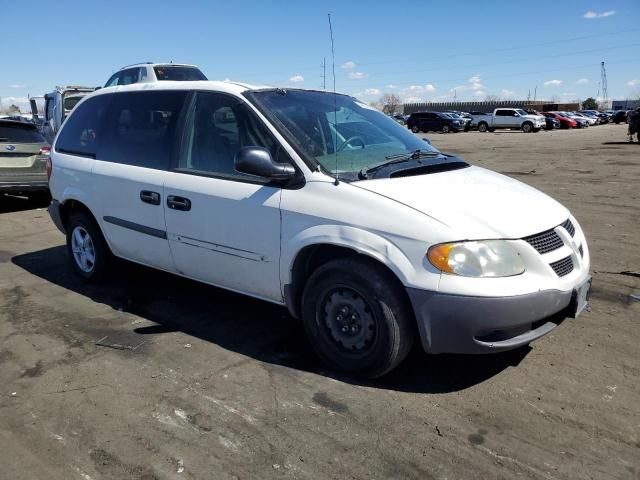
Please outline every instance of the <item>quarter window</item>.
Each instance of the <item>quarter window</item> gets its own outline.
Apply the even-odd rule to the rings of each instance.
[[[242,101],[230,96],[217,94],[198,93],[195,102],[195,107],[190,114],[183,141],[182,152],[178,167],[182,169],[238,178],[255,179],[255,177],[237,172],[234,167],[234,159],[241,147],[257,146],[269,149],[275,161],[284,161],[278,159],[278,153],[283,152],[264,126]]]
[[[60,152],[92,157],[95,158],[97,154],[99,145],[102,140],[102,124],[110,97],[106,95],[100,95],[88,99],[81,103],[66,120],[56,142],[56,151]]]
[[[178,119],[186,97],[186,91],[154,91],[152,92],[133,92],[112,94],[109,111],[106,117],[104,130],[108,135],[97,157],[102,160],[155,169],[168,169],[176,147],[176,143]]]

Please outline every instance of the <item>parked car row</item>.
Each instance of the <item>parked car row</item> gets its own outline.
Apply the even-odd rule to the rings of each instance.
[[[626,121],[626,112],[616,112],[611,114],[594,110],[586,110],[569,112],[563,111],[538,112],[533,110],[526,110],[518,108],[497,108],[491,113],[475,111],[469,112],[452,111],[448,112],[437,112],[429,111],[413,113],[406,118],[406,126],[415,133],[435,131],[444,133],[477,130],[481,132],[492,132],[498,129],[508,129],[521,130],[526,133],[537,132],[543,129],[547,130],[577,128],[586,128],[590,126],[605,124],[610,122],[619,123]]]

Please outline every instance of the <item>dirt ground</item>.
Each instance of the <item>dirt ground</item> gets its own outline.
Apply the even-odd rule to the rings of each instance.
[[[0,198],[0,478],[10,480],[330,478],[343,479],[486,479],[490,478],[581,479],[640,479],[640,303],[629,295],[640,295],[640,277],[627,272],[640,272],[640,144],[626,144],[626,126],[606,125],[582,131],[431,134],[434,145],[474,163],[511,175],[554,196],[572,210],[586,232],[592,255],[593,291],[591,312],[567,321],[528,348],[489,356],[428,356],[416,350],[398,370],[376,382],[362,383],[330,374],[311,353],[298,325],[279,307],[140,267],[121,265],[122,280],[102,287],[86,286],[70,272],[60,235],[43,209],[23,199]],[[113,349],[95,343],[130,345],[133,349]]]

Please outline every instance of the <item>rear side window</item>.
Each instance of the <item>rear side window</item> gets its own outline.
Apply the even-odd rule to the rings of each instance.
[[[12,143],[46,143],[46,142],[42,135],[36,129],[29,125],[14,125],[6,123],[0,123],[0,142],[5,143],[5,142]]]
[[[133,92],[112,94],[109,108],[104,124],[106,137],[98,156],[100,160],[156,169],[168,169],[172,155],[175,152],[178,120],[187,95],[186,91],[153,91],[151,92]]]
[[[72,114],[66,119],[57,139],[55,149],[59,152],[91,157],[96,158],[99,144],[104,140],[103,136],[102,123],[109,100],[109,96],[105,95],[100,95],[90,98],[80,104],[74,109]]]
[[[162,81],[187,81],[208,80],[199,69],[194,67],[176,66],[160,66],[154,68],[157,80]]]

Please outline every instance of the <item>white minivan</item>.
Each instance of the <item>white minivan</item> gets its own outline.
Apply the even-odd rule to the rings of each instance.
[[[381,376],[401,363],[418,337],[425,352],[477,353],[498,352],[523,346],[551,331],[563,317],[578,315],[586,306],[591,283],[588,246],[579,224],[565,207],[532,187],[441,152],[377,110],[347,95],[296,89],[260,88],[226,82],[197,81],[128,85],[99,90],[83,99],[70,115],[54,143],[48,170],[53,201],[49,210],[55,224],[66,234],[70,262],[77,273],[91,282],[104,279],[115,256],[285,306],[302,321],[316,353],[332,367],[352,375],[371,377]]]

